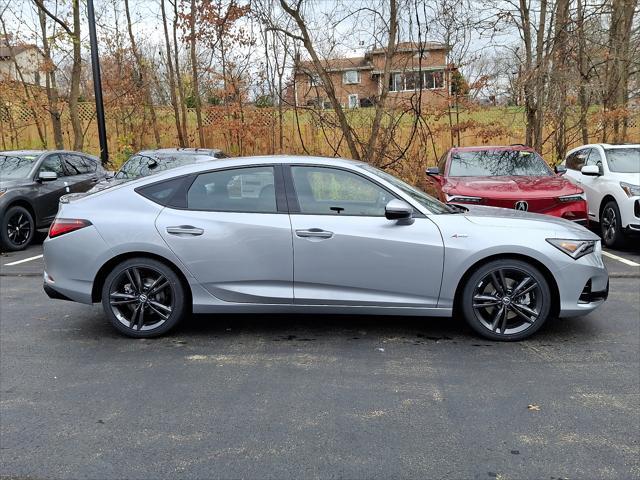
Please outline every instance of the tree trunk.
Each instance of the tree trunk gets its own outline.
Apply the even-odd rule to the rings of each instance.
[[[165,0],[161,0],[160,2],[163,25],[167,58],[168,73],[170,92],[170,99],[174,112],[175,122],[178,141],[180,147],[185,147],[186,144],[181,126],[180,111],[179,112],[178,100],[176,92],[175,75],[173,64],[171,49],[171,44],[169,36],[165,6]]]
[[[145,102],[149,109],[156,147],[159,148],[161,142],[157,122],[156,114],[151,91],[148,71],[143,58],[138,49],[133,32],[128,0],[124,0],[125,12],[127,23],[127,28],[132,51],[136,62],[144,94]]]
[[[81,121],[79,115],[79,108],[78,104],[80,92],[81,69],[82,56],[81,58],[80,4],[79,0],[72,0],[73,18],[73,34],[71,39],[73,43],[73,60],[69,98],[69,113],[74,137],[73,146],[73,150],[80,151],[83,149],[84,139],[84,134]]]
[[[553,90],[552,94],[554,111],[555,135],[555,152],[556,160],[563,160],[566,153],[566,124],[565,120],[566,114],[567,86],[569,79],[566,75],[568,50],[567,52],[568,33],[567,30],[569,22],[569,0],[556,0],[555,29],[554,34],[552,84]]]
[[[312,41],[305,22],[301,15],[299,8],[293,8],[284,0],[280,0],[280,4],[283,10],[293,18],[301,33],[301,37],[298,37],[311,57],[315,70],[322,80],[324,89],[336,114],[340,127],[348,146],[351,155],[354,160],[361,160],[361,156],[356,141],[354,134],[349,124],[344,111],[338,99],[331,79],[321,61]]]
[[[178,92],[178,97],[177,99],[180,105],[180,109],[182,114],[182,119],[181,123],[183,139],[185,143],[185,147],[189,145],[189,140],[187,128],[188,126],[188,119],[185,98],[185,91],[180,68],[177,36],[179,13],[178,15],[177,2],[179,0],[173,0],[173,14],[174,12],[173,25],[174,61]]]
[[[536,42],[536,53],[535,82],[535,114],[534,139],[533,146],[536,151],[542,152],[544,117],[544,101],[545,91],[544,91],[546,76],[546,62],[544,52],[544,38],[546,21],[547,7],[547,0],[541,0],[540,5],[540,14]]]
[[[192,84],[195,106],[199,144],[200,147],[204,147],[205,143],[202,120],[201,103],[199,88],[198,68],[196,50],[196,0],[191,0],[190,17],[189,21],[190,29],[190,55],[192,75]]]
[[[56,76],[56,68],[51,57],[51,52],[48,38],[46,20],[46,15],[42,9],[38,8],[38,14],[42,33],[43,53],[47,65],[45,74],[46,76],[46,91],[48,103],[48,108],[51,120],[54,137],[55,148],[60,150],[64,149],[64,142],[62,130],[61,113],[59,107],[59,100]]]
[[[577,26],[576,24],[578,47],[578,56],[577,61],[579,80],[579,84],[578,99],[580,107],[579,127],[583,144],[589,144],[589,138],[587,124],[587,118],[589,106],[589,100],[587,92],[587,84],[588,80],[587,76],[586,49],[586,42],[584,28],[584,11],[583,0],[577,0]]]
[[[533,69],[533,53],[529,7],[526,0],[520,0],[519,5],[521,20],[522,35],[525,51],[525,62],[523,86],[525,104],[526,126],[526,138],[525,143],[530,146],[534,144],[536,119],[536,107],[533,78],[534,74]]]
[[[376,154],[376,150],[379,132],[389,90],[390,75],[393,57],[395,53],[396,47],[398,20],[397,4],[396,0],[389,0],[390,10],[388,40],[385,55],[385,62],[382,77],[382,89],[376,107],[370,135],[364,154],[364,159],[371,162],[376,165],[380,165],[381,161]]]

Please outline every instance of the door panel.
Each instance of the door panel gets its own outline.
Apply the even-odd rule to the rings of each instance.
[[[367,177],[348,170],[319,166],[293,166],[285,173],[293,200],[288,204],[297,212],[290,215],[293,234],[294,260],[294,303],[309,304],[373,305],[388,306],[436,306],[439,294],[443,265],[443,243],[439,230],[428,218],[415,218],[413,223],[387,220],[384,215],[386,203],[395,198],[394,194]]]
[[[219,299],[230,302],[263,303],[291,303],[293,299],[293,256],[291,226],[287,213],[278,213],[273,166],[219,170],[198,175],[186,194],[186,210],[165,208],[156,220],[156,226],[161,236],[203,287]]]
[[[381,217],[367,217],[291,214],[291,222],[294,233],[293,239],[295,264],[294,273],[294,303],[305,304],[331,304],[397,306],[436,306],[441,284],[444,252],[441,235],[435,224],[426,218],[416,218],[413,224],[407,225]],[[298,235],[299,231],[325,233],[326,237]]]
[[[290,222],[287,214],[267,214],[189,211],[165,208],[156,220],[157,229],[168,245],[202,286],[219,299],[231,302],[291,303],[293,295],[293,265]],[[194,227],[195,233],[169,233],[173,227]]]
[[[598,187],[601,182],[601,177],[584,175],[580,172],[580,186],[584,191],[587,198],[588,210],[590,219],[596,220],[600,203]],[[587,154],[585,158],[584,166],[596,165],[601,164],[600,154],[596,149],[592,148],[587,150]]]

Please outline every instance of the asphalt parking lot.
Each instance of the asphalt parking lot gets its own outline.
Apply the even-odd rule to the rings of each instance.
[[[610,299],[598,310],[585,317],[552,321],[530,340],[517,343],[494,343],[477,338],[460,320],[386,317],[286,316],[254,316],[194,317],[169,336],[154,340],[133,340],[118,336],[106,322],[100,307],[49,300],[41,289],[41,248],[38,244],[23,252],[0,257],[0,475],[10,478],[390,478],[394,477],[503,479],[526,478],[640,478],[640,251],[611,252],[605,258],[611,277]]]

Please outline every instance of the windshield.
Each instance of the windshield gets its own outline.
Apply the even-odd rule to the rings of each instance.
[[[38,155],[20,155],[22,156],[4,155],[0,154],[0,180],[17,179],[26,178],[36,162],[38,158]]]
[[[133,155],[121,168],[115,176],[116,179],[128,179],[130,180],[155,174],[163,171],[181,166],[195,163],[204,159],[203,155],[184,154],[180,155],[176,155],[162,156]]]
[[[608,167],[611,172],[625,173],[640,173],[640,147],[635,147],[631,148],[624,148],[608,149],[606,155],[607,155]]]
[[[408,195],[414,200],[426,208],[431,212],[435,214],[450,213],[459,213],[458,209],[449,206],[432,197],[426,193],[381,170],[366,164],[362,164],[361,167],[366,170],[380,177],[402,191],[404,193]]]
[[[536,152],[515,150],[484,150],[480,151],[462,151],[452,154],[449,170],[449,176],[455,177],[506,176],[551,176],[552,172],[543,159]]]

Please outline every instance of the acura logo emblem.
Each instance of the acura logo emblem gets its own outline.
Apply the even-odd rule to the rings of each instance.
[[[515,202],[515,209],[521,211],[527,211],[528,209],[528,203],[525,201],[519,201]]]

